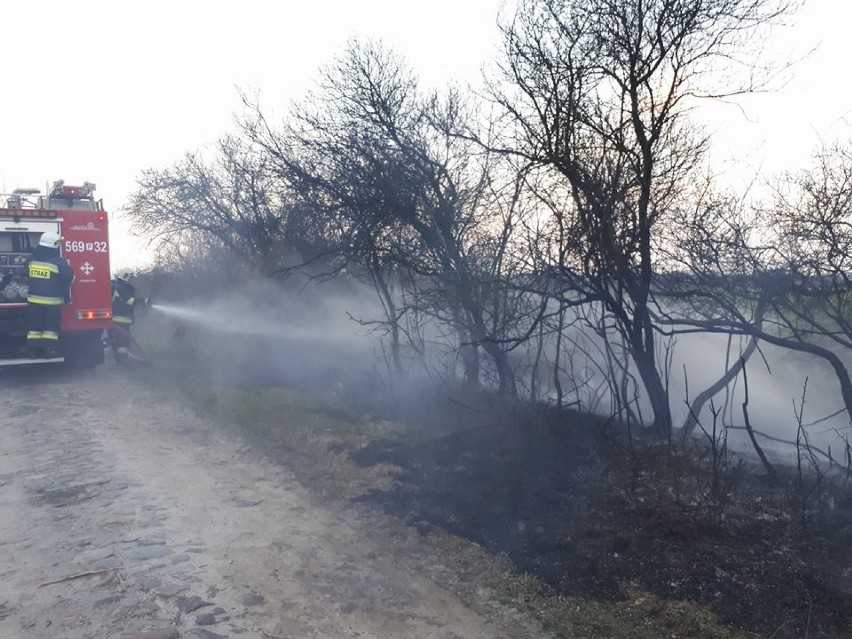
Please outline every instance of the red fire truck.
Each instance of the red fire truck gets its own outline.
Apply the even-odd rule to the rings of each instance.
[[[18,189],[8,195],[0,195],[0,284],[5,283],[0,292],[0,365],[63,360],[74,367],[91,367],[104,362],[103,331],[112,327],[108,218],[101,201],[94,198],[95,185],[87,182],[80,186],[68,186],[62,181],[56,181],[47,195],[42,195],[40,189]],[[70,303],[63,305],[59,348],[61,358],[52,360],[28,360],[26,353],[27,275],[26,264],[42,233],[48,231],[58,232],[62,237],[60,253],[69,263],[75,275],[70,294]]]

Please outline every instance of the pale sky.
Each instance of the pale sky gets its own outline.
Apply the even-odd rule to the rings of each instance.
[[[328,64],[352,36],[378,38],[401,54],[425,82],[438,87],[448,82],[478,82],[482,65],[494,57],[498,39],[496,19],[502,0],[433,0],[416,4],[391,0],[311,0],[301,2],[154,0],[144,2],[7,0],[0,7],[4,52],[4,93],[0,108],[0,193],[62,179],[70,184],[94,181],[112,219],[112,265],[145,264],[144,243],[130,237],[118,216],[142,169],[172,165],[187,151],[200,149],[233,128],[233,115],[240,109],[237,87],[259,91],[263,105],[273,109],[305,94],[321,65]],[[810,0],[795,19],[796,27],[777,31],[778,58],[818,49],[794,68],[790,82],[780,91],[743,100],[744,111],[731,107],[710,108],[701,117],[715,134],[714,158],[729,176],[748,175],[758,166],[770,171],[803,166],[818,140],[852,139],[852,85],[848,61],[852,58],[852,4],[842,0]]]

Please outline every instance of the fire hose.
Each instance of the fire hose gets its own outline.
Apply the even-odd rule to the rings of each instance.
[[[129,330],[114,322],[110,331],[110,342],[112,339],[112,333],[114,332],[122,336],[128,340],[130,347],[128,350],[128,356],[139,363],[147,365],[151,365],[150,359],[146,357],[139,344],[132,336]]]

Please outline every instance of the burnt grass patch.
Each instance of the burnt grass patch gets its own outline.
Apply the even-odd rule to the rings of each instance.
[[[459,408],[441,413],[442,427],[430,420],[432,431],[423,426],[418,437],[376,439],[350,452],[350,460],[360,465],[390,464],[395,470],[393,488],[371,491],[361,498],[400,518],[426,535],[434,526],[476,542],[492,553],[508,556],[518,571],[536,576],[545,584],[549,595],[577,597],[611,603],[648,593],[665,600],[691,602],[708,608],[727,625],[766,637],[852,637],[852,489],[841,472],[822,477],[798,476],[794,467],[782,472],[780,484],[770,484],[759,466],[728,453],[721,464],[701,441],[663,442],[641,439],[579,414],[542,410],[466,410]]]
[[[602,617],[616,610],[637,631],[566,629],[559,637],[733,637],[714,626],[697,630],[703,608],[730,627],[747,631],[747,635],[774,639],[852,637],[852,486],[841,470],[827,471],[819,484],[811,474],[799,481],[794,467],[779,473],[780,485],[770,485],[761,467],[731,454],[717,464],[704,440],[658,442],[582,414],[505,404],[490,396],[449,400],[450,391],[417,388],[391,402],[370,385],[371,375],[342,379],[337,368],[299,369],[299,375],[265,367],[258,351],[237,350],[226,368],[211,364],[195,351],[181,351],[181,358],[164,358],[145,376],[152,383],[178,389],[205,413],[241,426],[259,449],[296,469],[302,481],[322,494],[361,499],[401,519],[424,535],[442,530],[475,542],[492,554],[507,557],[518,572],[531,575],[544,587],[555,614],[577,615],[572,598],[599,603]]]

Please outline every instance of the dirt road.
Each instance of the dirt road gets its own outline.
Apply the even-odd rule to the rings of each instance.
[[[185,407],[140,384],[127,372],[108,366],[83,374],[47,367],[19,376],[0,370],[4,404],[0,427],[0,638],[67,639],[89,638],[148,639],[239,637],[245,639],[369,637],[466,639],[540,636],[532,627],[497,605],[472,608],[430,578],[427,556],[410,560],[389,548],[385,532],[374,530],[375,517],[352,509],[318,504],[288,470],[259,456],[237,437],[202,420]]]

